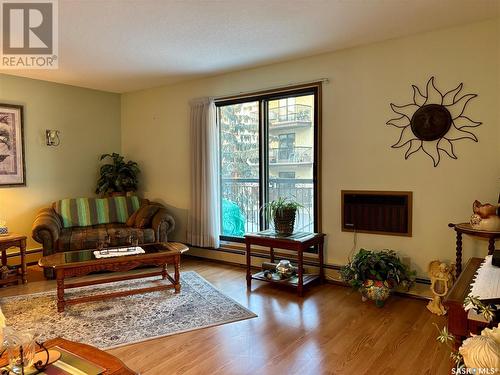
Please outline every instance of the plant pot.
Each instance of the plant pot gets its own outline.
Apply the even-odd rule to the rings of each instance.
[[[362,296],[363,300],[368,299],[374,301],[377,307],[384,307],[385,301],[389,298],[391,290],[390,284],[386,281],[372,280],[367,280],[363,282],[363,286],[360,289]]]
[[[296,209],[282,209],[277,211],[274,218],[274,223],[275,231],[279,234],[285,235],[289,235],[293,233],[296,214]]]

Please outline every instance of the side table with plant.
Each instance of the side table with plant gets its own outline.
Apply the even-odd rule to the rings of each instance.
[[[405,287],[409,289],[415,279],[415,272],[410,270],[399,258],[393,250],[371,251],[373,250],[360,249],[359,251],[348,264],[342,267],[340,271],[342,279],[353,288],[361,292],[363,300],[369,299],[374,301],[378,307],[382,307],[393,290],[398,287]]]

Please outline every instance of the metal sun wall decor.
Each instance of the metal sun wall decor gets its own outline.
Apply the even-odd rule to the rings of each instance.
[[[428,80],[424,94],[417,86],[413,85],[413,103],[400,106],[390,103],[392,110],[399,116],[390,120],[385,124],[393,126],[401,130],[398,141],[390,147],[395,148],[407,147],[405,155],[406,160],[413,154],[420,150],[426,153],[433,161],[434,167],[438,166],[443,152],[453,159],[457,159],[454,148],[453,142],[464,139],[468,139],[478,142],[477,137],[470,131],[483,123],[471,119],[465,115],[465,110],[469,101],[479,95],[473,94],[460,95],[464,83],[460,83],[456,88],[443,94],[436,88],[433,76]]]

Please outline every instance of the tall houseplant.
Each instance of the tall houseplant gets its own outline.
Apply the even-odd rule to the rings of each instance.
[[[285,235],[289,235],[293,233],[294,226],[298,208],[304,208],[301,204],[291,199],[280,197],[278,199],[267,203],[262,207],[264,214],[269,221],[273,221],[275,230],[278,234]]]
[[[111,195],[123,195],[129,192],[136,191],[138,186],[138,175],[140,171],[137,163],[132,161],[125,161],[123,156],[116,153],[110,154],[103,154],[100,158],[101,161],[107,158],[111,158],[111,163],[104,164],[100,168],[100,175],[97,183],[96,194]]]
[[[377,306],[382,307],[385,301],[389,296],[391,291],[399,286],[405,286],[409,288],[414,281],[415,277],[415,273],[402,263],[399,258],[393,250],[371,251],[373,250],[360,249],[359,251],[348,264],[342,267],[340,271],[342,279],[353,288],[360,291],[364,299],[369,299],[374,300]]]

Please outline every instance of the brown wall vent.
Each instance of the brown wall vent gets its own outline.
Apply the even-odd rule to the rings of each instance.
[[[406,236],[412,236],[412,192],[388,191],[371,191],[341,190],[342,227],[342,231],[353,231],[366,233]]]

